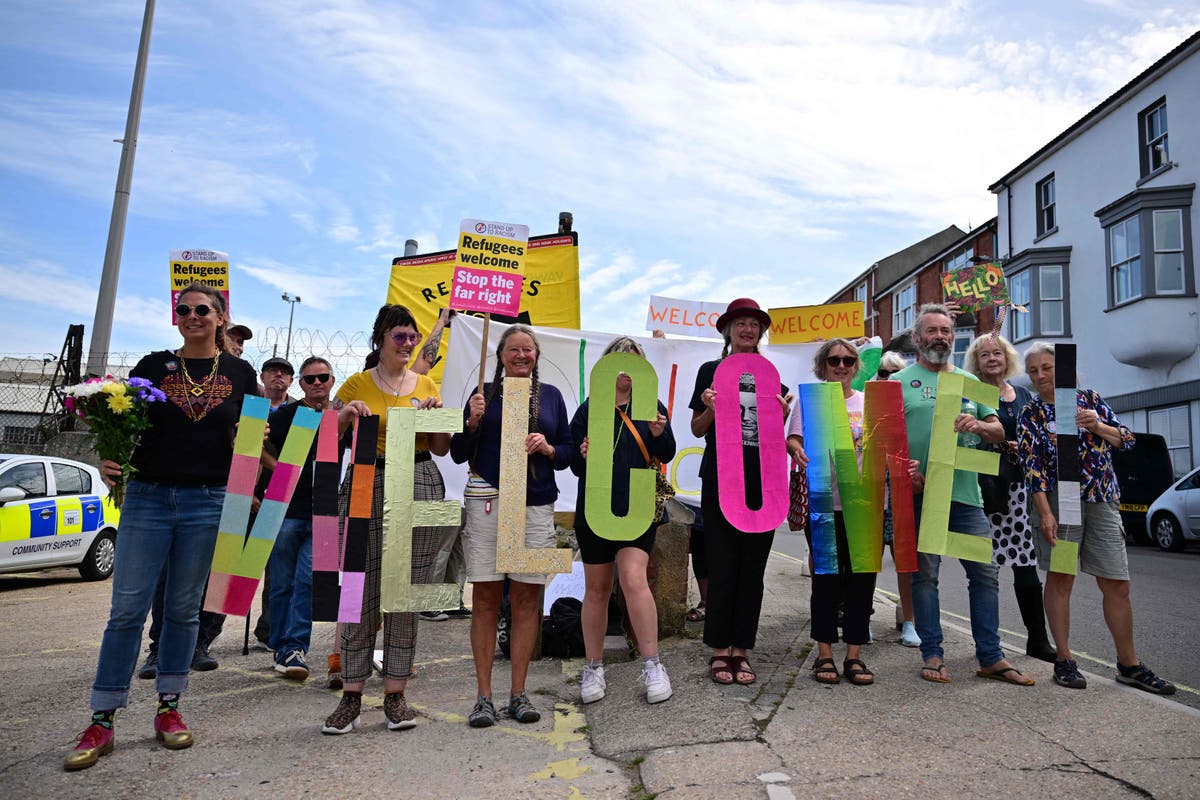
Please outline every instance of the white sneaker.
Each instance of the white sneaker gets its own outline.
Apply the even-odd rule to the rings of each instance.
[[[581,701],[586,704],[598,701],[604,697],[606,693],[605,671],[603,665],[595,667],[585,665],[582,673],[581,696]]]
[[[914,622],[908,621],[904,621],[902,625],[902,630],[901,645],[908,647],[919,647],[922,641],[915,630]]]
[[[645,666],[643,670],[643,677],[646,687],[647,702],[651,704],[662,702],[670,698],[673,692],[665,667],[661,663]]]

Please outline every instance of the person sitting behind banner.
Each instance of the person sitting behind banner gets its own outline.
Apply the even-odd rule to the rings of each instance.
[[[386,427],[388,410],[399,407],[423,409],[440,408],[442,403],[434,381],[409,369],[422,336],[410,311],[402,305],[385,305],[379,310],[372,331],[371,341],[377,364],[349,378],[336,395],[345,404],[339,415],[339,431],[346,431],[355,416],[379,415],[373,500],[367,540],[366,572],[360,623],[343,623],[340,643],[343,692],[339,705],[324,723],[321,732],[332,735],[349,733],[359,722],[363,687],[372,670],[372,659],[381,615],[381,584]],[[383,650],[384,712],[388,730],[403,730],[416,726],[415,712],[408,706],[405,695],[407,681],[412,675],[418,620],[417,612],[383,613]],[[448,433],[417,433],[415,444],[413,500],[434,502],[445,498],[444,482],[431,454],[444,455],[450,450]],[[443,535],[439,527],[413,526],[411,553],[411,580],[413,584],[430,584],[437,545]],[[338,512],[343,523],[348,513],[353,474],[349,472],[342,486]]]
[[[648,704],[663,702],[672,696],[670,680],[658,656],[658,619],[654,597],[647,580],[647,569],[659,520],[655,519],[637,539],[616,541],[598,535],[589,525],[585,506],[590,400],[585,400],[578,408],[571,423],[572,440],[580,443],[570,467],[579,478],[576,504],[575,531],[584,564],[585,580],[582,621],[586,660],[581,679],[581,699],[585,705],[605,697],[604,643],[609,599],[613,590],[615,562],[633,631],[644,661],[643,676]],[[616,382],[616,413],[601,409],[596,413],[610,413],[614,429],[611,513],[617,516],[628,514],[630,469],[645,469],[651,457],[668,464],[675,456],[676,446],[666,406],[659,401],[656,421],[634,421],[629,417],[632,388],[631,376],[621,373]],[[645,359],[645,353],[637,342],[628,337],[618,337],[605,348],[602,357],[611,353],[631,353]]]
[[[492,698],[492,669],[496,645],[495,636],[505,577],[510,579],[509,595],[512,611],[510,650],[511,668],[510,716],[523,724],[539,721],[540,714],[526,695],[525,682],[541,619],[540,592],[551,576],[544,574],[504,574],[496,571],[502,430],[503,382],[505,377],[529,378],[532,382],[525,447],[529,459],[526,490],[525,541],[526,548],[549,548],[555,546],[554,503],[559,493],[553,472],[568,468],[574,451],[564,399],[557,387],[539,381],[538,366],[541,348],[533,329],[518,323],[504,330],[496,350],[496,369],[492,382],[485,384],[483,393],[473,391],[464,410],[464,430],[451,438],[451,456],[456,463],[468,463],[470,470],[464,493],[467,520],[463,531],[469,581],[473,583],[472,649],[477,679],[478,699],[467,720],[472,727],[489,727],[499,720]]]

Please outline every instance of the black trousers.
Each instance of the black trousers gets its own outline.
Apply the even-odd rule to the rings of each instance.
[[[755,645],[764,588],[764,575],[775,532],[743,532],[731,525],[720,509],[715,482],[704,482],[701,506],[704,519],[705,558],[709,580],[703,642],[713,648],[739,648],[752,649]],[[754,508],[755,498],[749,496],[748,500]]]
[[[831,644],[838,641],[837,611],[844,602],[842,637],[847,644],[863,645],[869,642],[869,622],[873,607],[873,597],[877,574],[872,572],[854,573],[851,569],[844,518],[841,511],[835,511],[834,516],[839,570],[837,574],[813,574],[810,601],[811,625],[811,638],[818,642]],[[810,552],[812,548],[811,531],[806,531]]]

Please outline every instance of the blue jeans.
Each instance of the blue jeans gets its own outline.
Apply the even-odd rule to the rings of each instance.
[[[225,493],[225,486],[181,487],[156,484],[134,479],[128,485],[119,526],[118,543],[112,579],[112,602],[109,619],[102,641],[91,702],[93,710],[110,710],[127,706],[130,683],[141,645],[142,630],[155,592],[156,582],[165,569],[164,615],[158,651],[157,690],[161,693],[182,693],[187,687],[189,670],[196,643],[200,605],[211,565]]]
[[[312,625],[312,520],[285,518],[276,539],[268,564],[270,580],[269,609],[270,632],[268,645],[275,652],[277,661],[293,650],[308,651]]]
[[[995,565],[960,559],[967,576],[971,627],[975,645],[976,657],[982,667],[990,666],[1005,658],[1000,645],[999,628],[998,569]],[[923,659],[944,658],[938,589],[938,578],[941,556],[918,552],[918,572],[912,575],[912,590],[915,628],[921,639],[920,649]],[[991,529],[982,508],[951,501],[949,519],[949,529],[960,533],[991,538]],[[918,531],[921,518],[921,496],[917,494],[914,498],[914,512]]]

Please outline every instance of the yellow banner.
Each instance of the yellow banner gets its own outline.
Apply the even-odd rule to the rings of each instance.
[[[221,292],[225,300],[228,313],[230,304],[229,258],[225,253],[203,249],[189,250],[169,250],[170,261],[169,276],[171,297],[172,325],[176,324],[175,310],[181,289],[194,282],[205,284]]]
[[[798,344],[823,339],[841,338],[854,339],[864,335],[863,302],[848,302],[833,304],[770,309],[771,325],[769,340],[771,344]]]
[[[492,316],[493,322],[506,324],[518,321],[537,326],[580,329],[581,323],[577,234],[572,233],[530,237],[525,258],[525,279],[518,317]],[[404,305],[410,309],[422,335],[428,335],[442,310],[450,305],[456,250],[394,259],[389,284],[387,303]],[[444,361],[439,361],[429,375],[440,386]],[[444,357],[447,351],[450,332],[443,335],[439,356]]]

